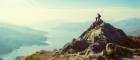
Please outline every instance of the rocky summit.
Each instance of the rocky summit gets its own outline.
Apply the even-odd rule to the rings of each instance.
[[[62,53],[68,53],[72,54],[77,53],[75,54],[80,53],[78,54],[86,56],[86,57],[82,59],[85,59],[89,60],[100,59],[98,60],[103,59],[107,60],[110,59],[121,59],[121,57],[126,57],[127,53],[126,55],[127,52],[129,56],[132,53],[129,51],[127,51],[122,48],[121,50],[121,46],[127,46],[128,44],[128,38],[126,34],[120,29],[114,27],[108,23],[101,21],[96,21],[98,22],[94,22],[93,25],[89,26],[91,27],[87,29],[79,38],[75,39],[73,39],[71,43],[66,44],[62,50]]]
[[[70,42],[65,45],[64,46],[64,47],[58,50],[52,51],[53,52],[47,51],[40,51],[36,53],[31,55],[24,58],[22,59],[25,60],[139,60],[139,57],[135,55],[137,54],[138,56],[140,51],[139,47],[140,45],[133,45],[136,43],[139,44],[139,40],[138,43],[135,39],[140,40],[140,39],[135,38],[133,40],[129,37],[120,29],[113,27],[112,25],[101,20],[97,21],[95,21],[90,27],[77,38],[75,38]],[[135,46],[136,46],[138,47],[136,48]],[[132,41],[135,40],[134,42]]]

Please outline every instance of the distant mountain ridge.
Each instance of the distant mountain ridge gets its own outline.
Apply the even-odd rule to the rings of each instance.
[[[140,19],[138,18],[131,18],[129,19],[125,19],[117,21],[118,20],[108,20],[104,21],[107,22],[116,27],[121,29],[125,31],[127,35],[130,35],[139,36],[140,34],[139,30],[140,32],[140,26],[139,22],[140,24]],[[68,22],[70,23],[65,23],[59,26],[57,26],[59,27],[55,29],[59,29],[62,28],[60,29],[66,31],[71,32],[75,32],[79,34],[83,32],[89,25],[90,24],[95,20],[91,21],[88,21],[88,19],[86,22],[82,22],[72,23]]]
[[[130,18],[132,19],[128,19],[115,22],[110,22],[111,24],[118,28],[120,28],[124,30],[125,30],[125,32],[129,35],[139,36],[140,34],[139,30],[140,32],[140,26],[139,22],[140,24],[140,19],[136,18]]]

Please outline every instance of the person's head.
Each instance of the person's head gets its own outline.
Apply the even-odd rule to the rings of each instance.
[[[97,13],[97,16],[100,17],[101,17],[100,13]]]
[[[100,13],[97,13],[97,15],[100,15]]]

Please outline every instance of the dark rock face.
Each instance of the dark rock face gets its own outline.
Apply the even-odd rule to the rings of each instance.
[[[65,45],[63,51],[66,52],[66,51],[72,53],[82,51],[88,47],[89,45],[86,40],[85,42],[84,40],[82,41],[78,41],[80,40],[73,39],[72,43],[69,43]]]
[[[87,59],[93,60],[95,59],[100,60],[104,60],[115,59],[119,60],[121,58],[119,57],[125,56],[128,52],[130,56],[131,54],[131,52],[129,51],[127,51],[119,46],[120,45],[127,45],[128,43],[127,44],[128,39],[127,35],[120,29],[114,27],[108,23],[101,21],[97,21],[99,22],[94,22],[94,24],[90,26],[91,27],[87,29],[79,38],[75,39],[72,39],[74,40],[70,43],[66,44],[62,50],[62,52],[67,53],[65,52],[69,53],[73,53],[82,52],[82,54],[84,54],[83,51],[85,51],[85,53],[89,58]]]

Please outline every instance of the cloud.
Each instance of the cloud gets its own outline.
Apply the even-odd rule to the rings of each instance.
[[[14,50],[19,48],[23,46],[39,45],[46,45],[48,44],[44,42],[47,40],[46,33],[41,31],[35,30],[29,28],[17,26],[6,24],[0,23],[0,34],[1,32],[0,37],[0,55],[7,54],[13,51]]]

